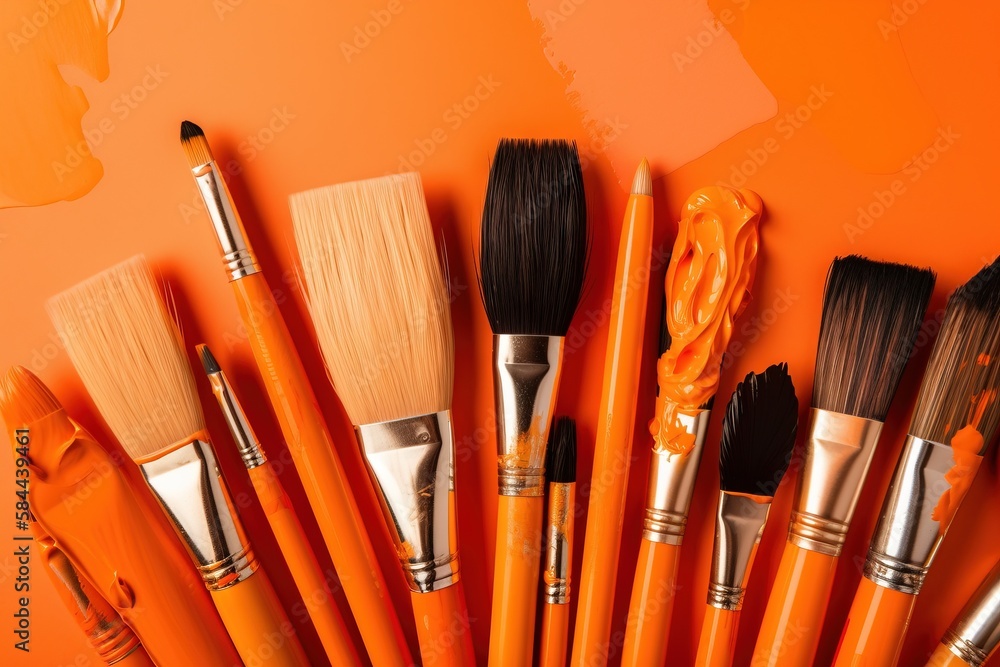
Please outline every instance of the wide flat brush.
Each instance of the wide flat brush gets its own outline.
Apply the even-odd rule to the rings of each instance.
[[[480,233],[480,284],[485,309],[493,334],[493,369],[498,449],[498,516],[489,661],[492,667],[519,667],[532,663],[540,563],[545,488],[544,463],[562,367],[564,339],[580,299],[589,242],[582,172],[576,146],[568,141],[500,140],[490,169]]]
[[[996,434],[1000,416],[1000,402],[996,401],[1000,386],[1000,258],[980,271],[951,295],[924,376],[914,412],[870,545],[863,572],[835,658],[835,666],[872,665],[891,667],[896,664],[916,599],[939,547]],[[974,536],[965,536],[974,546]]]
[[[761,374],[750,373],[737,387],[729,403],[723,422],[720,446],[720,488],[707,607],[702,626],[696,662],[701,667],[729,667],[733,662],[740,612],[757,549],[766,524],[773,495],[789,465],[797,427],[798,403],[786,364],[771,365]]]
[[[295,467],[371,659],[380,666],[405,667],[413,663],[370,538],[355,497],[282,314],[252,248],[237,209],[201,128],[187,120],[181,125],[181,144],[204,203],[222,254],[223,264],[263,383]]]
[[[467,608],[460,576],[453,479],[455,456],[451,414],[454,374],[454,344],[447,287],[418,174],[409,173],[325,187],[290,196],[290,205],[311,317],[331,380],[353,424],[410,589],[423,663],[467,667],[475,664]]]
[[[50,299],[49,313],[66,343],[67,352],[105,421],[137,465],[153,493],[184,542],[244,662],[279,667],[297,667],[308,662],[271,585],[252,550],[218,466],[216,454],[206,431],[191,368],[184,354],[179,330],[159,294],[145,259],[139,255],[105,271]]]
[[[835,259],[830,267],[824,294],[810,424],[802,470],[788,536],[754,651],[754,664],[763,667],[810,667],[813,663],[833,585],[837,562],[894,393],[902,376],[934,284],[934,273],[926,269],[850,256]]]

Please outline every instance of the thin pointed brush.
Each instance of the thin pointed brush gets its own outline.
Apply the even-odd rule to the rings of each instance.
[[[181,143],[193,177],[205,204],[222,256],[223,263],[257,367],[292,460],[362,636],[368,655],[375,663],[389,667],[406,667],[412,662],[375,550],[342,464],[289,331],[249,241],[246,231],[202,129],[188,120],[181,124]]]
[[[452,484],[455,456],[451,414],[454,373],[454,344],[446,282],[438,257],[419,175],[411,173],[325,187],[290,196],[290,206],[311,317],[331,380],[353,424],[372,480],[381,500],[385,521],[393,533],[400,562],[410,588],[423,663],[467,667],[475,664],[457,547],[457,521]],[[455,623],[464,629],[456,637]]]
[[[137,256],[105,271],[52,298],[48,304],[49,313],[66,343],[67,352],[102,416],[139,469],[162,508],[181,537],[244,661],[276,667],[297,667],[309,664],[297,637],[283,632],[290,624],[268,578],[256,559],[217,463],[217,456],[205,428],[192,371],[183,351],[179,330],[161,298],[144,257]],[[269,640],[273,636],[287,637],[278,647]],[[269,647],[270,658],[263,659],[261,647]]]
[[[589,240],[581,165],[575,144],[567,141],[500,140],[490,170],[481,226],[479,274],[484,305],[493,334],[493,369],[498,449],[498,516],[489,662],[492,667],[516,667],[532,664],[543,523],[546,449],[561,375],[564,340],[581,295]]]
[[[546,473],[548,480],[548,524],[546,534],[546,557],[543,578],[543,613],[539,667],[565,667],[568,653],[569,627],[569,610],[573,556],[577,448],[577,435],[575,422],[566,416],[557,419],[553,428],[547,454]]]
[[[901,379],[935,282],[932,270],[850,256],[833,260],[827,278],[818,348],[809,433],[788,536],[754,651],[754,664],[763,667],[810,667],[814,662],[839,556],[891,402]]]
[[[870,545],[863,572],[834,663],[836,667],[864,664],[890,667],[896,664],[914,605],[934,557],[997,432],[1000,415],[1000,275],[1000,257],[952,293],[923,377],[914,413]]]
[[[700,667],[729,667],[733,662],[739,619],[747,584],[760,540],[765,528],[773,496],[789,464],[797,427],[798,403],[786,363],[771,365],[761,374],[750,373],[737,387],[729,403],[723,422],[720,446],[720,488],[707,607],[703,622],[696,662]]]

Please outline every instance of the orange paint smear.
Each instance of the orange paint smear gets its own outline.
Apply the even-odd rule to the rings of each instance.
[[[17,130],[6,132],[0,147],[0,208],[43,205],[58,201],[75,199],[89,192],[103,176],[102,164],[92,155],[80,123],[89,106],[81,88],[66,83],[60,72],[60,66],[74,66],[100,82],[109,75],[107,40],[121,15],[123,0],[6,0],[0,4],[0,31],[6,43],[0,49],[0,81],[4,82],[4,104],[0,105],[0,125]]]
[[[697,191],[687,200],[664,284],[668,300],[667,323],[672,340],[670,347],[656,363],[659,388],[655,417],[649,427],[657,445],[673,453],[687,453],[694,444],[694,435],[686,430],[679,419],[681,411],[697,410],[716,393],[720,377],[722,357],[732,334],[734,322],[749,300],[755,272],[758,248],[758,226],[763,207],[760,197],[751,191],[710,185]]]

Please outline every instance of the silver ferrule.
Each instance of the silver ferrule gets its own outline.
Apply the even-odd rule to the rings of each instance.
[[[946,499],[942,504],[942,496],[952,488],[945,475],[956,467],[952,448],[948,445],[925,440],[909,435],[906,439],[889,488],[883,503],[879,519],[871,543],[864,569],[864,576],[878,585],[912,595],[919,593],[927,572],[954,515],[954,509],[962,498]]]
[[[543,591],[545,604],[568,604],[570,597],[570,582],[573,551],[572,547],[575,506],[575,483],[550,483],[549,488],[549,508],[546,541],[545,567],[543,574]]]
[[[560,375],[564,339],[560,337],[525,335],[495,335],[493,355],[494,365],[494,386],[497,420],[499,494],[510,496],[543,496],[545,491],[544,460]]]
[[[220,590],[236,584],[252,575],[259,566],[232,502],[230,494],[221,477],[215,452],[211,444],[201,440],[194,440],[159,457],[140,464],[140,469],[148,484],[180,536],[209,590]]]
[[[217,400],[237,447],[242,460],[248,470],[262,465],[267,462],[266,456],[224,372],[220,371],[208,374],[213,393]]]
[[[204,202],[223,255],[223,260],[231,282],[259,272],[260,268],[247,239],[245,231],[226,184],[217,165],[214,160],[191,171]]]
[[[811,426],[805,449],[801,480],[797,490],[789,531],[788,540],[801,548],[836,557],[840,555],[882,428],[882,422],[816,408],[811,410]]]
[[[708,598],[708,604],[722,610],[737,611],[741,609],[747,582],[767,518],[772,498],[761,496],[750,496],[722,491],[719,496]]]
[[[694,436],[694,445],[687,453],[677,453],[658,446],[653,449],[647,489],[647,497],[642,537],[649,541],[675,545],[680,545],[685,531],[689,510],[710,419],[710,410],[697,410],[688,411],[678,410],[677,419],[687,433]]]
[[[371,476],[375,485],[386,521],[390,528],[407,581],[412,591],[423,593],[440,590],[460,580],[457,546],[451,537],[456,534],[456,520],[449,497],[449,482],[454,452],[450,410],[421,416],[358,426],[356,432]]]
[[[973,667],[980,667],[1000,644],[1000,563],[998,563],[987,576],[946,634],[942,642],[954,654]]]

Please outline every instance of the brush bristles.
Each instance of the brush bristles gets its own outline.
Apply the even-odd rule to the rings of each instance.
[[[857,255],[834,259],[827,278],[813,392],[813,407],[879,421],[884,421],[908,360],[935,282],[932,270],[893,263],[874,261]]]
[[[205,427],[190,366],[184,354],[180,333],[158,290],[144,256],[136,256],[93,277],[50,299],[48,311],[65,344],[69,356],[94,402],[110,428],[132,458],[143,458],[190,437]]]
[[[480,277],[482,296],[488,319],[494,334],[562,336],[566,334],[580,299],[588,251],[587,213],[580,161],[575,144],[560,140],[545,141],[503,139],[499,143],[490,170],[481,226],[480,253]]]
[[[331,380],[354,425],[362,425],[449,410],[453,393],[454,349],[448,293],[418,173],[409,173],[326,187],[290,196],[290,206],[311,316]]]
[[[987,445],[993,440],[1000,418],[1000,402],[997,395],[1000,388],[1000,259],[997,259],[956,290],[949,298],[943,322],[925,371],[910,430],[913,436],[947,445],[956,432],[969,425],[975,426]]]
[[[577,440],[576,423],[569,417],[559,417],[553,426],[546,454],[546,475],[550,483],[576,483],[577,447]]]
[[[722,491],[768,496],[772,496],[788,467],[797,429],[798,405],[793,384],[785,363],[770,366],[761,374],[749,373],[737,387],[728,405],[723,422],[720,449],[720,483]]]
[[[9,430],[25,427],[63,408],[58,400],[40,379],[24,367],[16,366],[9,369],[0,386],[0,411]]]
[[[213,156],[209,145],[201,128],[192,122],[184,120],[181,126],[181,144],[189,163],[192,169],[205,165],[213,160]]]
[[[643,158],[636,171],[630,193],[650,196],[652,195],[652,186],[651,171],[647,160]]]
[[[206,344],[200,344],[196,346],[196,350],[202,363],[203,369],[206,374],[210,375],[221,372],[221,368],[214,355]]]

